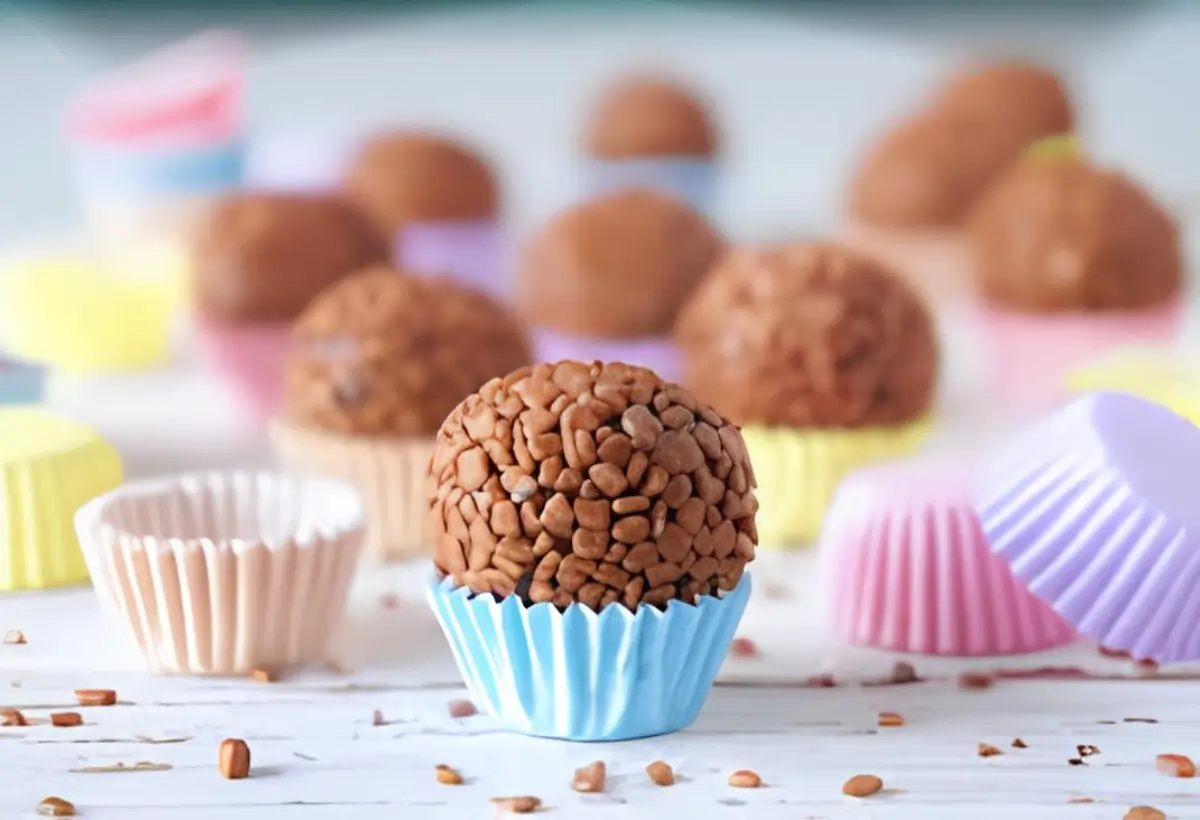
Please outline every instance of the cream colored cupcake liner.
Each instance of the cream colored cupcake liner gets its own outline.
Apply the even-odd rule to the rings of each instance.
[[[367,555],[378,561],[393,561],[429,555],[433,541],[433,529],[429,511],[428,466],[436,445],[435,438],[402,438],[355,437],[306,428],[283,421],[274,421],[269,429],[272,445],[281,462],[288,467],[343,479],[356,487],[362,496],[367,513]]]
[[[75,515],[76,528],[99,598],[108,615],[133,636],[151,671],[158,673],[244,675],[258,669],[277,669],[324,661],[328,644],[343,615],[364,532],[363,506],[356,492],[344,482],[300,474],[248,471],[200,473],[128,483],[84,505]]]

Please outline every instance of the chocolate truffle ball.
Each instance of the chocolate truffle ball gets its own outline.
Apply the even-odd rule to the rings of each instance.
[[[1073,108],[1068,91],[1060,78],[1048,68],[1027,62],[1013,61],[1000,61],[979,65],[962,72],[950,80],[936,95],[934,105],[977,120],[988,127],[999,131],[1014,144],[1014,150],[1019,151],[1038,139],[1071,132],[1075,125]]]
[[[797,243],[739,250],[729,253],[683,310],[676,334],[684,355],[688,386],[736,423],[794,427],[855,427],[896,425],[916,420],[928,411],[934,396],[939,367],[934,323],[923,300],[884,265],[831,243]]]
[[[995,304],[1027,312],[1131,310],[1159,305],[1178,296],[1183,280],[1181,239],[1176,221],[1143,189],[1122,174],[1073,159],[1029,159],[1018,164],[996,183],[980,203],[972,223],[971,242],[983,295]]]
[[[724,243],[700,213],[664,194],[647,190],[628,190],[609,194],[562,212],[548,223],[528,244],[518,275],[518,298],[527,321],[564,333],[634,338],[668,333],[680,307],[720,254]]]
[[[529,345],[516,319],[486,295],[444,279],[429,279],[406,275],[383,264],[348,277],[322,293],[296,322],[293,333],[296,348],[287,368],[286,415],[294,424],[351,435],[410,437],[431,437],[462,398],[492,378],[530,362]]]
[[[346,194],[368,214],[381,232],[390,236],[406,223],[416,222],[481,220],[494,217],[499,208],[497,187],[492,171],[486,162],[469,148],[449,139],[418,132],[395,132],[377,136],[366,143],[352,162],[344,186]]]
[[[641,604],[662,606],[673,598],[692,603],[699,596],[735,589],[756,548],[754,476],[740,432],[683,388],[662,382],[652,371],[627,365],[564,361],[527,367],[487,383],[455,409],[440,430],[431,468],[435,486],[432,507],[437,532],[435,558],[438,572],[479,593],[520,596],[525,603],[550,602],[562,608],[577,602],[595,610],[618,603],[632,609]]]
[[[986,187],[1012,161],[1015,154],[1010,143],[997,132],[980,126],[977,121],[935,110],[902,121],[867,149],[850,184],[849,207],[852,218],[867,224],[887,228],[950,228],[958,226],[966,219],[971,206]]]
[[[345,275],[387,258],[388,248],[359,211],[335,198],[309,195],[248,193],[232,195],[216,205],[202,225],[192,248],[193,288],[198,312],[208,321],[225,325],[292,321],[318,292]]]
[[[586,126],[584,137],[585,152],[591,156],[604,159],[620,159],[646,157],[709,157],[716,154],[718,138],[715,127],[703,102],[689,90],[666,78],[634,76],[624,78],[603,93]]]

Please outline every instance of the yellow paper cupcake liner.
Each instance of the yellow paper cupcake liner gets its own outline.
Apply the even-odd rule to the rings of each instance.
[[[1200,424],[1200,359],[1187,360],[1181,359],[1169,351],[1141,350],[1126,350],[1079,368],[1067,375],[1067,388],[1076,393],[1107,390],[1132,394],[1160,404],[1196,424]]]
[[[69,371],[130,370],[160,365],[169,355],[173,316],[182,296],[182,260],[164,250],[140,255],[132,251],[119,259],[102,262],[70,257],[38,259],[17,264],[0,276],[0,325],[9,351],[23,358]]]
[[[928,436],[932,428],[931,421],[923,420],[895,427],[855,429],[793,429],[746,426],[742,431],[757,480],[756,496],[759,502],[757,523],[760,545],[764,548],[783,548],[805,546],[818,538],[824,517],[839,483],[847,474],[868,463],[905,456],[916,450]]]
[[[74,529],[74,512],[87,501],[121,484],[123,473],[120,457],[115,449],[91,429],[32,407],[0,408],[0,483],[3,505],[0,527],[0,590],[41,589],[85,583],[90,578]]]

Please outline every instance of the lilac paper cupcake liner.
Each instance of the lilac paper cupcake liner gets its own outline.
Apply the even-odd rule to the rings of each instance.
[[[358,146],[359,139],[342,135],[300,130],[272,130],[252,133],[247,141],[244,168],[244,185],[252,189],[306,193],[318,193],[336,190],[341,184],[347,167]]]
[[[666,381],[677,382],[681,374],[681,364],[679,351],[671,339],[659,337],[636,339],[619,339],[573,336],[542,328],[534,328],[532,332],[535,359],[539,361],[552,362],[564,360],[618,362],[645,367],[653,371]]]
[[[446,276],[464,285],[478,289],[496,298],[503,298],[509,290],[505,275],[506,249],[503,227],[497,219],[412,223],[401,228],[396,237],[394,250],[396,266],[407,272],[432,276]]]
[[[1200,660],[1200,510],[1193,477],[1200,460],[1200,429],[1160,405],[1126,394],[1101,392],[1084,395],[1026,431],[985,466],[976,485],[976,511],[992,549],[1008,562],[1016,576],[1082,634],[1111,649],[1163,663]]]

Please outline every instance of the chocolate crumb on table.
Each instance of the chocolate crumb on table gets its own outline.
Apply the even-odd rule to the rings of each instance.
[[[653,762],[646,767],[646,772],[649,778],[655,785],[663,787],[675,785],[675,775],[671,766],[663,761],[659,760]]]
[[[449,702],[448,707],[449,715],[453,718],[464,718],[473,716],[477,714],[477,708],[472,701],[464,699],[457,699]]]
[[[435,767],[435,777],[438,783],[445,785],[462,785],[464,781],[460,773],[456,770],[444,764],[440,764]]]
[[[880,712],[878,716],[878,725],[881,727],[899,727],[905,725],[905,720],[901,714],[893,712]]]
[[[1071,758],[1067,760],[1067,761],[1070,766],[1081,766],[1085,765],[1085,761],[1081,758]]]
[[[576,769],[570,787],[575,791],[583,793],[598,793],[604,791],[606,779],[606,764],[602,761],[595,761],[589,765]]]
[[[738,788],[760,788],[764,784],[761,778],[756,772],[749,770],[738,770],[729,775],[728,784],[733,787]]]
[[[5,709],[0,711],[0,726],[19,727],[28,726],[27,720],[21,711],[14,709]]]
[[[82,716],[76,712],[64,712],[62,713],[51,713],[50,718],[51,724],[56,727],[63,727],[63,728],[80,726],[83,722]]]
[[[883,780],[876,775],[861,774],[850,778],[843,784],[842,793],[847,796],[859,798],[864,798],[875,794],[883,789]]]
[[[982,742],[978,744],[977,751],[978,756],[983,758],[998,756],[1003,754],[1003,751],[997,747],[993,745]]]
[[[730,654],[735,657],[752,657],[758,654],[757,647],[751,639],[744,637],[735,637],[731,643],[730,648]]]
[[[1011,744],[1013,748],[1017,748],[1022,749],[1028,748],[1026,742],[1022,738],[1018,737],[1014,738]]]
[[[111,706],[117,704],[117,693],[112,690],[104,690],[83,689],[74,691],[77,703],[82,706]]]
[[[67,817],[76,816],[77,813],[74,805],[67,801],[57,797],[47,797],[40,802],[35,809],[38,816],[59,817]]]
[[[1156,758],[1156,770],[1163,775],[1179,778],[1191,778],[1196,776],[1196,767],[1193,761],[1187,756],[1175,754],[1159,754]]]
[[[3,643],[7,645],[25,645],[27,642],[26,638],[22,631],[18,630],[9,630],[4,634]]]
[[[1167,815],[1160,810],[1149,806],[1136,806],[1129,809],[1123,817],[1123,820],[1166,820]]]
[[[975,673],[969,672],[961,674],[958,678],[959,687],[963,689],[978,690],[991,688],[994,683],[994,678],[990,675],[982,673]]]
[[[533,796],[517,796],[513,797],[499,797],[491,798],[490,802],[496,807],[498,811],[513,814],[526,814],[538,811],[542,805],[541,799]]]
[[[1096,755],[1101,753],[1099,748],[1093,745],[1087,744],[1081,744],[1076,747],[1079,758],[1085,758]]]

